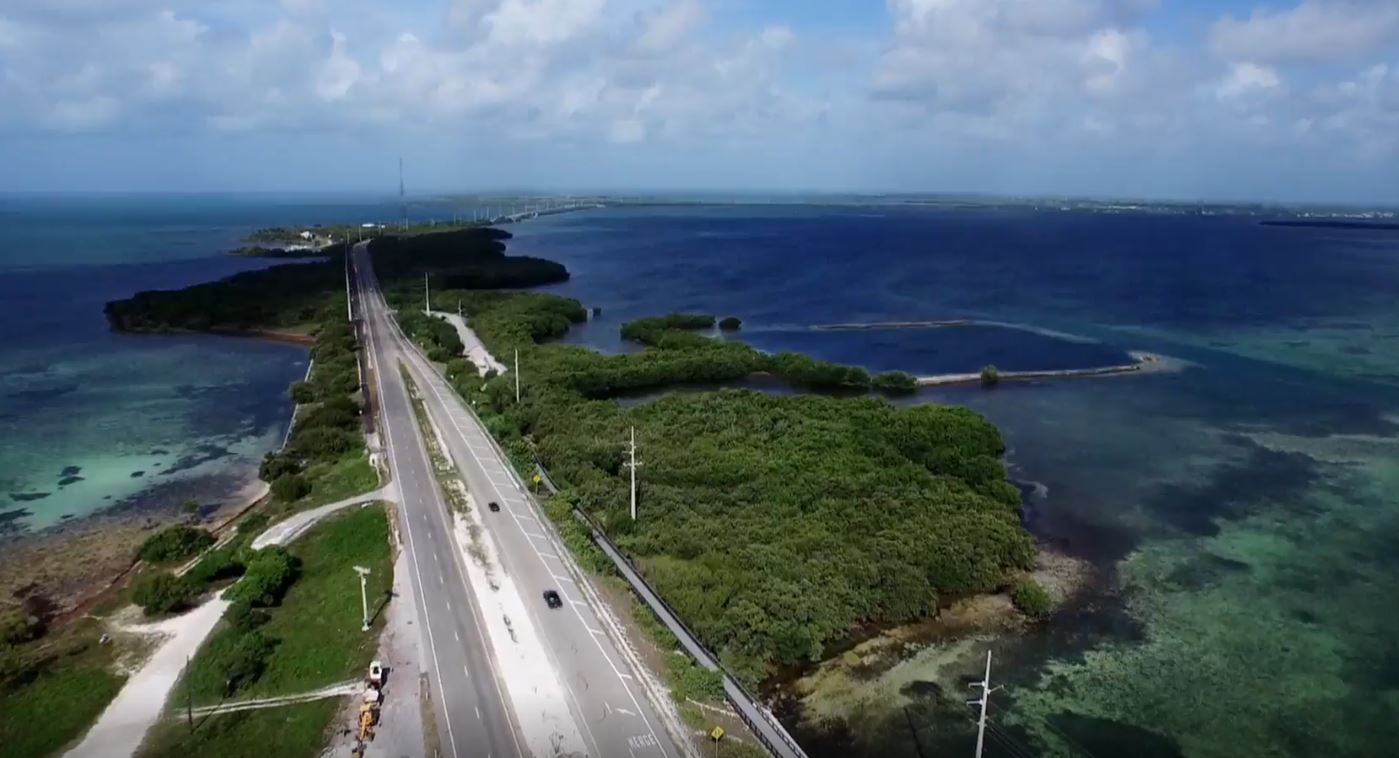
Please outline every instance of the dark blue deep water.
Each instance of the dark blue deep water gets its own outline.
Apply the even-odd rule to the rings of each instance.
[[[511,251],[562,260],[575,276],[555,289],[602,311],[567,339],[609,350],[623,349],[616,327],[632,317],[682,310],[740,316],[743,338],[765,350],[799,349],[832,360],[919,373],[1095,366],[1116,363],[1129,350],[1167,355],[1171,370],[1137,375],[925,391],[909,402],[962,403],[988,415],[1008,439],[1010,473],[1026,491],[1025,521],[1050,553],[1078,558],[1083,588],[1045,628],[932,639],[897,656],[868,653],[876,664],[848,670],[836,658],[789,687],[784,716],[816,755],[891,756],[970,753],[965,684],[994,649],[1000,682],[991,755],[1381,755],[1399,743],[1398,563],[1393,559],[1399,509],[1399,233],[1267,227],[1250,218],[997,209],[750,207],[622,208],[518,225]],[[830,332],[809,329],[826,323],[973,319],[978,327]]]
[[[990,755],[1386,756],[1399,739],[1399,560],[1399,233],[1262,226],[1250,218],[1015,209],[770,206],[627,207],[550,217],[515,226],[511,252],[562,260],[574,278],[552,289],[602,311],[567,339],[606,350],[624,350],[616,330],[625,319],[674,311],[705,311],[744,319],[740,337],[765,350],[800,350],[831,360],[924,374],[1112,365],[1134,350],[1167,356],[1167,370],[1126,376],[928,390],[906,401],[960,403],[986,414],[1007,438],[1009,473],[1025,490],[1024,520],[1052,556],[1045,577],[1080,587],[1050,624],[1029,629],[919,637],[894,656],[857,649],[870,663],[851,671],[839,657],[786,684],[783,715],[815,756],[969,755],[965,681],[993,649],[997,682]],[[0,251],[0,314],[11,328],[0,352],[0,524],[33,529],[119,502],[156,503],[165,478],[193,477],[210,496],[250,478],[262,451],[276,445],[289,410],[284,387],[304,369],[304,350],[244,340],[121,336],[106,330],[100,304],[138,289],[180,286],[257,264],[218,255],[258,225],[393,217],[393,203],[340,198],[0,200],[8,240]],[[970,320],[973,327],[814,331],[829,323]],[[59,484],[70,465],[82,480]]]

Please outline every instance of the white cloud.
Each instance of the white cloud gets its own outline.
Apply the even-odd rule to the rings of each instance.
[[[95,96],[81,99],[66,99],[55,102],[52,107],[44,116],[44,122],[49,128],[62,132],[87,132],[99,130],[112,124],[117,118],[120,110],[119,105],[113,98],[102,96]]]
[[[1274,93],[1278,91],[1282,83],[1278,73],[1273,68],[1253,63],[1232,63],[1229,70],[1214,86],[1214,94],[1221,100],[1231,101],[1266,93]]]
[[[1011,120],[1058,107],[1055,103],[1083,92],[1100,97],[1117,93],[1132,67],[1137,41],[1129,26],[1153,3],[1118,0],[889,0],[895,29],[892,43],[876,70],[873,85],[878,96],[917,104],[936,111],[952,111]]]
[[[641,14],[640,19],[641,31],[636,42],[638,49],[648,52],[663,52],[671,49],[705,21],[705,11],[697,0],[675,0],[667,5]]]
[[[330,57],[321,64],[315,87],[318,96],[323,100],[331,101],[344,99],[359,78],[361,69],[358,63],[348,55],[344,35],[332,32],[333,47]]]
[[[620,119],[613,122],[609,131],[609,138],[611,142],[619,144],[629,144],[641,142],[646,138],[646,126],[640,119],[630,118],[632,119]]]
[[[605,0],[503,0],[494,10],[485,14],[483,20],[489,31],[489,41],[505,46],[551,46],[574,39],[599,23]]]
[[[1299,5],[1282,10],[1256,8],[1248,18],[1243,20],[1230,16],[1219,19],[1209,31],[1209,44],[1214,53],[1226,59],[1271,62],[1295,60],[1325,60],[1354,58],[1399,44],[1399,3],[1392,0],[1303,0]]]

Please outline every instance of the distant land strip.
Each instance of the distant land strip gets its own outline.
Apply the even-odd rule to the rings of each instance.
[[[1148,352],[1130,351],[1133,363],[1110,366],[1072,369],[1048,370],[1002,371],[997,372],[997,381],[1019,381],[1056,378],[1080,378],[1173,370],[1181,368],[1179,362],[1169,361],[1163,356]],[[916,378],[916,386],[923,387],[974,384],[983,383],[982,373],[970,373],[944,374]]]
[[[1258,222],[1262,225],[1267,226],[1352,229],[1399,231],[1399,222],[1338,219],[1271,219]]]

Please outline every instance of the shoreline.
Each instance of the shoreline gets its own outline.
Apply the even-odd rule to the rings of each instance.
[[[189,523],[188,517],[171,508],[140,509],[132,507],[133,500],[141,498],[141,493],[106,506],[84,516],[63,521],[36,530],[7,534],[0,540],[9,558],[0,568],[0,588],[15,599],[31,598],[50,611],[44,622],[54,628],[63,627],[87,615],[113,595],[142,563],[136,556],[136,548],[153,532],[176,523]],[[224,494],[204,500],[211,508],[193,524],[220,538],[243,516],[268,501],[271,486],[254,475],[245,482],[230,485]],[[151,335],[203,335],[228,336],[307,346],[314,342],[310,336],[271,330],[131,330],[112,325],[114,330],[128,334]],[[296,416],[295,407],[288,421],[288,431]]]
[[[286,331],[216,327],[202,330],[169,328],[151,329],[133,329],[111,322],[111,328],[118,333],[133,335],[172,336],[190,336],[209,335],[247,339],[259,339],[268,341],[309,347],[315,343],[312,335]]]
[[[1111,366],[1050,370],[998,371],[998,381],[1026,381],[1038,379],[1084,378],[1151,373],[1180,370],[1184,363],[1162,355],[1141,351],[1127,351],[1135,362]],[[965,385],[982,383],[981,373],[971,373],[945,374],[915,377],[915,383],[918,388]]]
[[[0,585],[13,589],[14,596],[38,598],[52,613],[45,621],[52,629],[61,628],[91,613],[111,596],[142,563],[136,556],[136,548],[155,531],[175,523],[187,523],[188,519],[176,512],[158,513],[131,511],[118,504],[90,515],[53,525],[37,531],[8,537],[5,542],[7,561],[0,569]],[[231,492],[211,514],[197,525],[219,538],[243,515],[268,500],[270,486],[256,478]]]

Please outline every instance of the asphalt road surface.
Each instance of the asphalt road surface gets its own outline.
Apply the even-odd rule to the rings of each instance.
[[[358,285],[352,314],[362,321],[361,336],[369,353],[379,401],[378,429],[400,501],[400,522],[413,596],[420,621],[424,659],[421,667],[429,679],[441,754],[458,758],[523,758],[527,755],[495,669],[490,645],[471,595],[449,521],[399,369],[400,346],[381,300],[365,287],[368,257],[363,243],[356,246],[352,276]]]
[[[356,246],[355,265],[380,376],[385,385],[384,416],[391,421],[399,487],[420,493],[403,497],[420,553],[427,552],[421,543],[433,539],[431,553],[450,545],[444,506],[437,499],[435,487],[410,485],[411,478],[430,483],[431,472],[419,440],[405,441],[414,422],[395,364],[388,362],[402,356],[418,386],[428,412],[446,438],[448,448],[462,478],[479,503],[496,501],[502,510],[482,513],[490,537],[495,541],[504,569],[514,578],[565,687],[573,714],[591,755],[603,758],[678,758],[684,754],[672,740],[638,680],[571,573],[544,514],[523,490],[503,455],[462,400],[428,362],[392,326],[365,248]],[[462,628],[462,643],[485,654],[483,634]],[[458,583],[452,594],[454,606],[458,595],[466,602],[463,581],[453,567],[444,581]],[[552,588],[563,598],[562,608],[548,609],[541,595]],[[462,647],[453,639],[445,641],[433,625],[439,657],[444,647]],[[462,617],[469,629],[470,618],[465,611],[445,615]],[[425,586],[435,587],[431,578],[424,576]],[[477,692],[478,701],[494,692]],[[447,689],[461,689],[463,681]],[[440,666],[448,677],[446,661]]]

